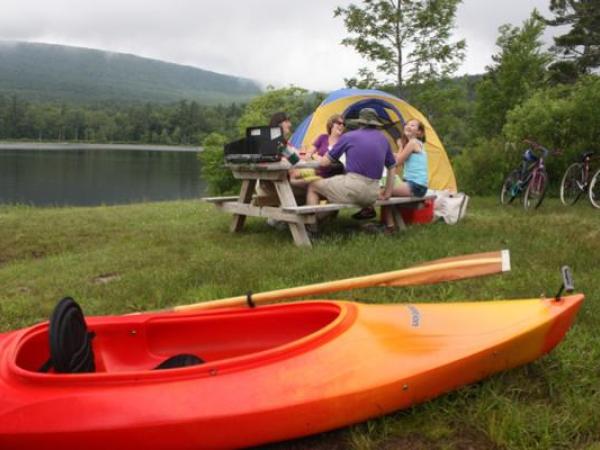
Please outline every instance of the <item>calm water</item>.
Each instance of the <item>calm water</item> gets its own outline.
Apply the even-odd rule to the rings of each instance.
[[[38,205],[82,205],[119,204],[152,201],[197,198],[203,195],[205,184],[200,178],[200,164],[195,151],[169,151],[76,149],[62,150],[0,149],[0,203],[20,203]]]

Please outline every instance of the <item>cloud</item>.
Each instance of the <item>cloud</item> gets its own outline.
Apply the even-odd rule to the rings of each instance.
[[[345,78],[353,77],[366,62],[352,50],[339,45],[346,33],[341,18],[333,19],[334,7],[350,4],[351,0],[309,0],[290,2],[270,0],[118,0],[50,0],[43,2],[32,0],[3,0],[0,18],[0,39],[51,43],[80,46],[134,54],[255,79],[263,84],[286,85],[291,84],[317,90],[330,90],[342,86]],[[468,54],[462,72],[482,73],[494,50],[498,25],[509,22],[519,26],[535,7],[545,11],[547,0],[465,0],[458,10],[456,38],[467,38]]]

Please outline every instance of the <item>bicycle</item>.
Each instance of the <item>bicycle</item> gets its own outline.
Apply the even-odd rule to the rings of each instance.
[[[587,152],[582,154],[580,160],[571,164],[566,170],[563,176],[560,187],[560,196],[561,202],[565,205],[572,205],[578,201],[582,194],[589,193],[589,198],[592,204],[597,207],[594,203],[600,204],[600,193],[596,192],[594,197],[594,192],[590,192],[591,183],[593,179],[591,165],[592,161],[596,159],[593,152]],[[595,187],[596,191],[600,189]]]
[[[505,179],[502,186],[500,197],[501,204],[506,205],[512,202],[516,198],[523,193],[523,205],[525,209],[538,208],[541,204],[544,198],[546,192],[548,181],[548,177],[544,162],[550,151],[541,145],[531,140],[523,140],[533,148],[542,149],[542,155],[538,157],[534,155],[532,150],[528,149],[524,152],[522,164],[519,168],[514,169]],[[555,150],[552,154],[558,154],[559,150]]]

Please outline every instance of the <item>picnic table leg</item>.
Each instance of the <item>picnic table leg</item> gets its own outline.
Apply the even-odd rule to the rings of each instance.
[[[391,206],[391,211],[395,226],[396,226],[398,230],[402,231],[406,230],[407,227],[401,214],[398,206]]]
[[[280,200],[281,206],[289,206],[293,207],[297,206],[296,200],[288,180],[283,181],[275,181],[274,183]],[[289,229],[297,246],[311,246],[311,242],[304,223],[296,223],[288,222]]]
[[[251,202],[254,191],[256,184],[256,179],[243,179],[239,197],[238,202],[248,204]],[[230,227],[230,232],[237,232],[241,231],[243,227],[245,222],[246,216],[241,214],[234,214]]]

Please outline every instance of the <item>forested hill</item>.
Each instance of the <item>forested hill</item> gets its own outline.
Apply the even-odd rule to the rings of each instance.
[[[260,88],[254,81],[195,68],[126,54],[114,53],[91,49],[46,44],[0,41],[0,94],[15,94],[23,99],[35,101],[59,101],[83,103],[91,103],[105,101],[132,102],[174,102],[180,100],[194,100],[202,104],[242,102],[260,93]]]

